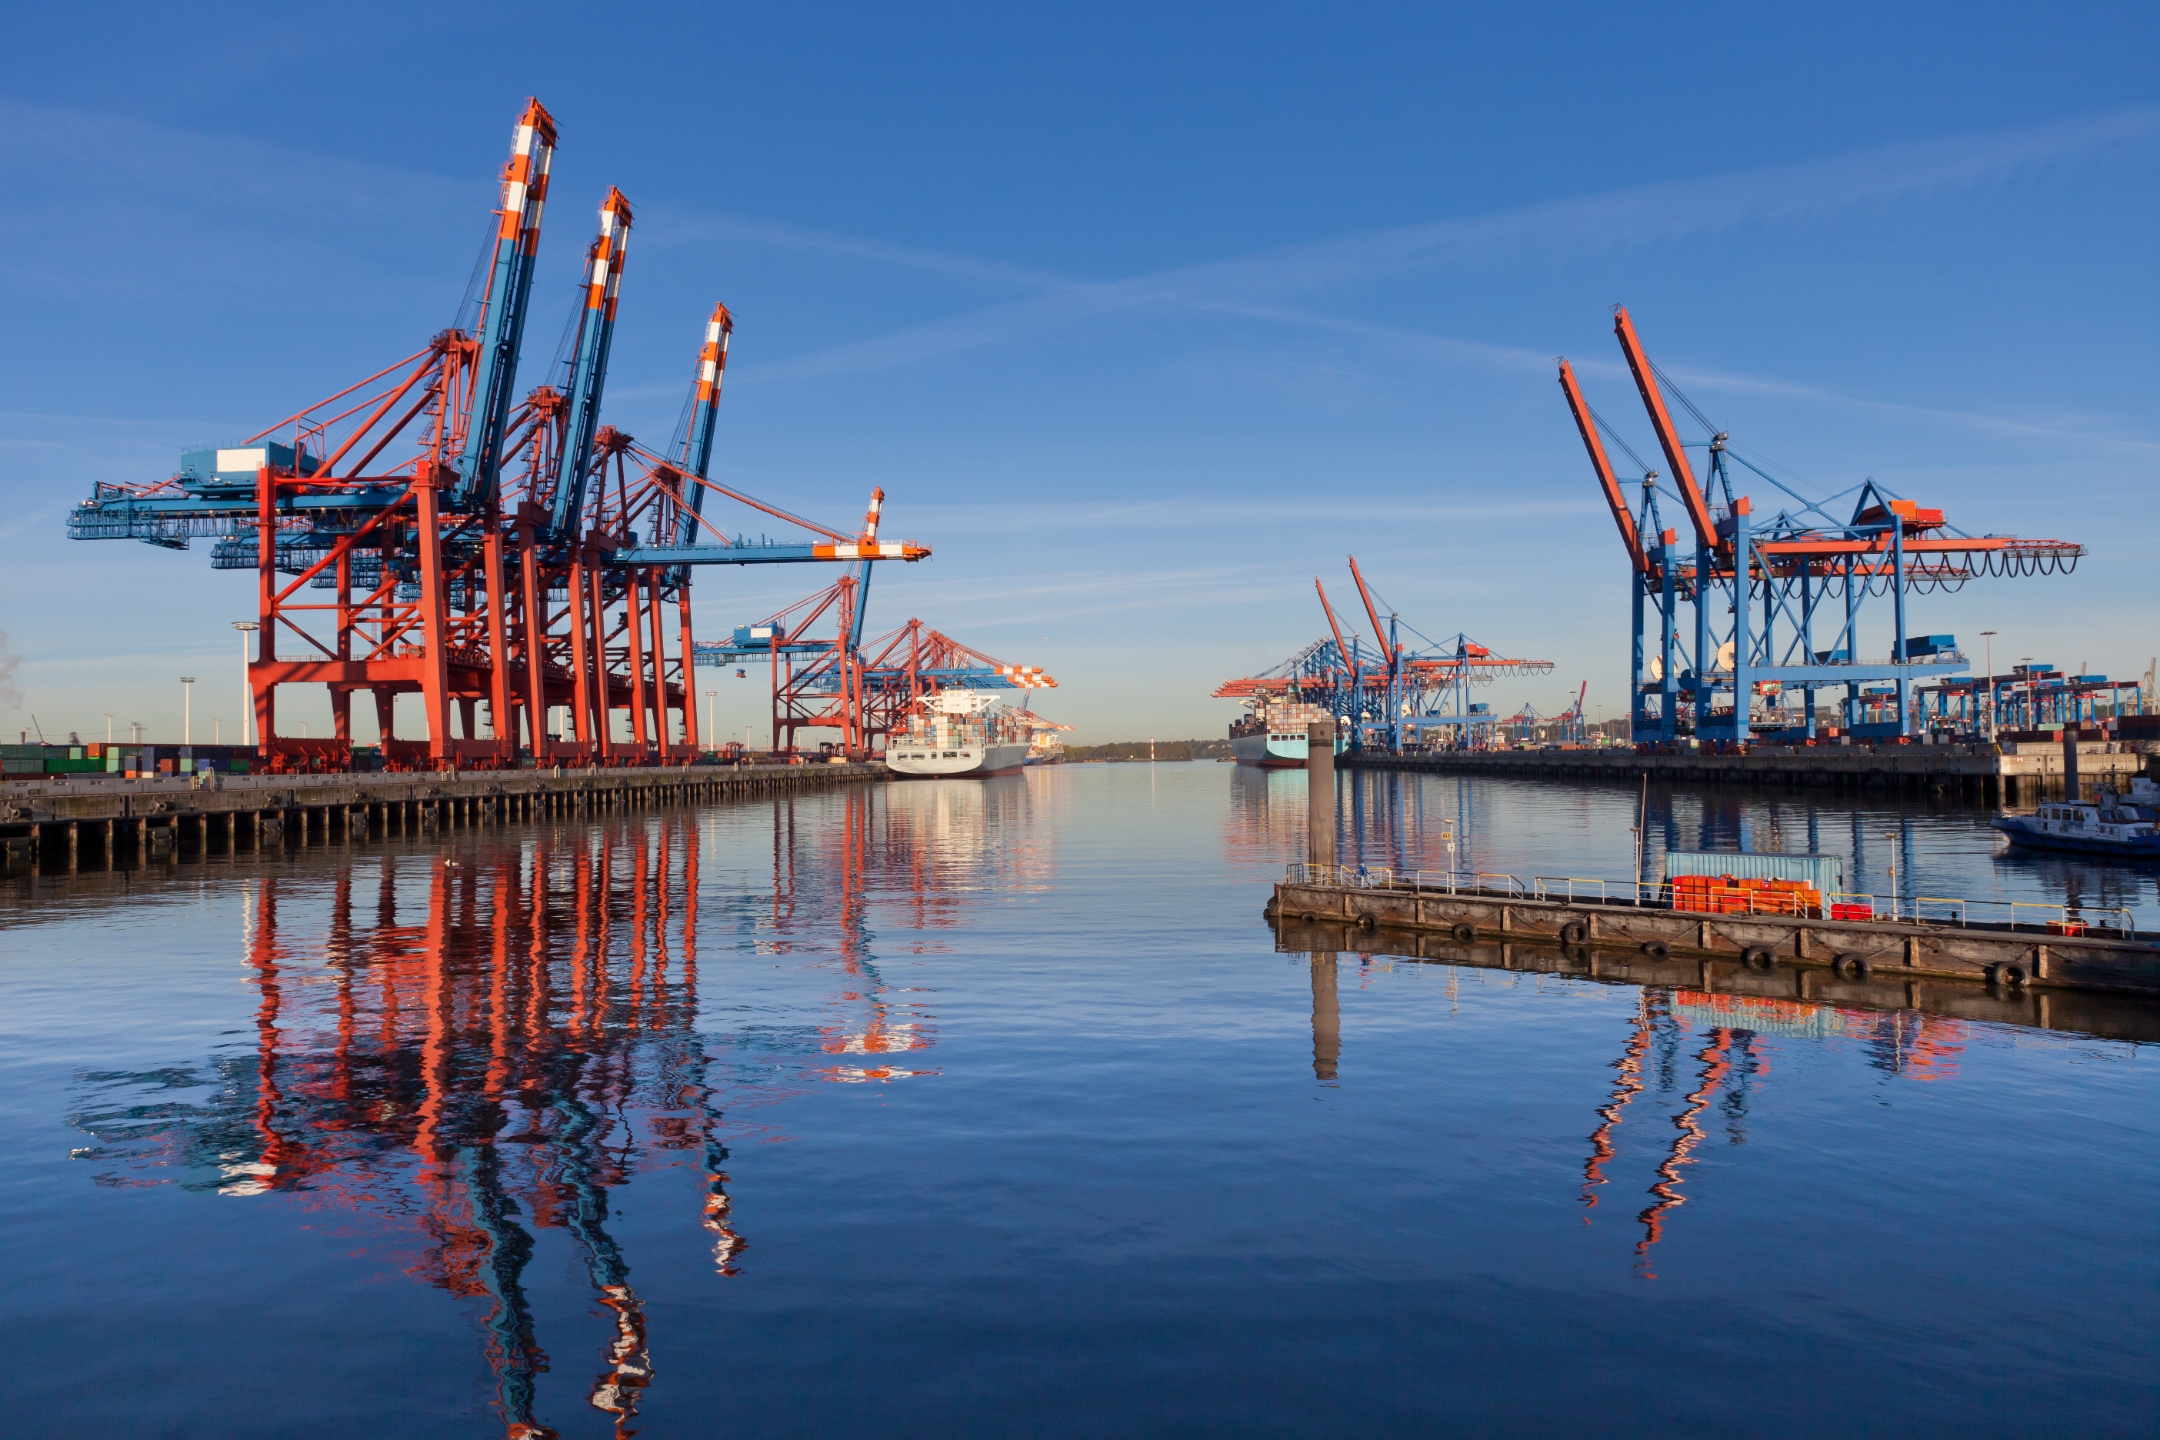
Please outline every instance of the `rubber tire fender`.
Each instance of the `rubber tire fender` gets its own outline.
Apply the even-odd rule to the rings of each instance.
[[[1641,949],[1644,954],[1655,959],[1666,959],[1670,957],[1670,945],[1662,940],[1652,940],[1643,943]]]
[[[1465,921],[1458,921],[1451,928],[1451,936],[1456,942],[1465,944],[1474,942],[1477,936],[1477,929],[1472,923]]]
[[[1990,985],[2006,988],[2021,988],[2028,978],[2024,967],[2011,962],[1997,962],[1987,967],[1986,978]]]
[[[1299,917],[1302,923],[1309,924],[1315,923],[1317,917],[1315,912],[1308,909],[1301,912]]]
[[[1585,922],[1577,920],[1569,922],[1562,926],[1559,932],[1559,938],[1565,946],[1582,946],[1589,940],[1589,927]]]
[[[1773,973],[1776,967],[1776,958],[1772,951],[1763,946],[1753,946],[1745,949],[1741,957],[1743,965],[1752,972],[1765,975]]]
[[[1356,920],[1357,929],[1368,931],[1373,930],[1376,926],[1376,919],[1370,913],[1361,913]]]
[[[1867,957],[1856,952],[1846,952],[1840,954],[1833,960],[1832,967],[1834,973],[1841,978],[1865,981],[1870,977],[1872,967]]]

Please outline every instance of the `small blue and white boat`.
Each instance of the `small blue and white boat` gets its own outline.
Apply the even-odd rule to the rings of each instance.
[[[2105,794],[2100,801],[2044,802],[2032,815],[1997,817],[1990,824],[2007,835],[2013,845],[2135,858],[2160,858],[2160,811],[2152,802],[2160,799],[2160,792],[2142,777],[2136,783],[2130,801]]]

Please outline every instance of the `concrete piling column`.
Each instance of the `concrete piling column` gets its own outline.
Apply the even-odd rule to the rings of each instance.
[[[1330,720],[1319,720],[1308,725],[1308,864],[1330,868],[1336,864],[1336,789],[1334,759],[1334,723]]]
[[[2063,743],[2064,799],[2073,802],[2080,798],[2080,788],[2078,743],[2072,731],[2065,729]]]
[[[1331,952],[1309,952],[1312,989],[1313,1068],[1316,1079],[1330,1083],[1336,1079],[1340,1048],[1340,1019],[1337,989],[1337,955]]]

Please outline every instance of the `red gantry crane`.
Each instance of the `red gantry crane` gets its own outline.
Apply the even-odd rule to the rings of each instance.
[[[343,768],[353,765],[352,696],[371,695],[386,762],[400,766],[505,766],[531,761],[619,764],[687,760],[699,743],[688,678],[690,576],[696,566],[926,558],[928,546],[842,535],[711,481],[713,423],[732,320],[717,306],[700,350],[689,425],[662,457],[600,419],[633,212],[620,190],[609,189],[581,277],[568,376],[513,399],[557,135],[554,119],[535,99],[516,124],[481,289],[466,312],[417,352],[233,445],[185,451],[178,474],[153,483],[100,485],[68,518],[73,539],[139,539],[171,550],[212,539],[212,567],[257,572],[257,646],[249,677],[261,750],[273,770]],[[705,511],[708,489],[814,534],[810,541],[725,536]],[[277,693],[291,684],[328,688],[334,735],[300,740],[280,732]],[[426,738],[398,737],[396,698],[418,695]],[[548,720],[556,710],[568,716],[563,735]],[[663,616],[674,611],[675,652]]]

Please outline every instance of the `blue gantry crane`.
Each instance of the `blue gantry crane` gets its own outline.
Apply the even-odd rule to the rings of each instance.
[[[1213,694],[1261,708],[1278,703],[1318,705],[1345,728],[1351,749],[1377,748],[1393,754],[1408,750],[1484,748],[1492,743],[1497,721],[1489,704],[1471,699],[1474,688],[1501,678],[1550,674],[1553,662],[1500,656],[1463,633],[1438,641],[1416,629],[1391,608],[1383,621],[1380,602],[1352,555],[1348,567],[1378,644],[1344,628],[1320,580],[1314,582],[1329,632],[1268,671],[1223,683]]]
[[[1754,738],[1799,741],[1815,739],[1818,690],[1843,686],[1844,731],[1867,738],[1909,735],[1913,724],[1912,684],[1963,670],[1968,664],[1951,636],[1912,637],[1908,631],[1907,596],[1957,588],[1976,576],[2066,573],[2084,552],[2075,542],[1970,535],[1947,524],[1941,510],[1923,508],[1870,478],[1850,492],[1851,511],[1841,517],[1828,507],[1841,501],[1810,498],[1748,458],[1647,357],[1625,307],[1615,307],[1615,332],[1657,438],[1672,488],[1588,405],[1569,361],[1558,361],[1561,387],[1629,556],[1632,593],[1631,712],[1636,740],[1669,742],[1681,736],[1743,744]],[[1868,599],[1888,599],[1892,631],[1879,659],[1865,658],[1859,625]],[[1764,518],[1734,486],[1735,463],[1782,494],[1781,509]],[[1642,473],[1640,503],[1632,509],[1604,446],[1610,438]],[[1683,505],[1693,542],[1687,546],[1660,516],[1660,494]],[[1705,441],[1684,442],[1665,399],[1669,393],[1702,428]],[[1705,454],[1709,483],[1699,485],[1689,450]],[[1804,704],[1796,717],[1783,702],[1797,690]]]

